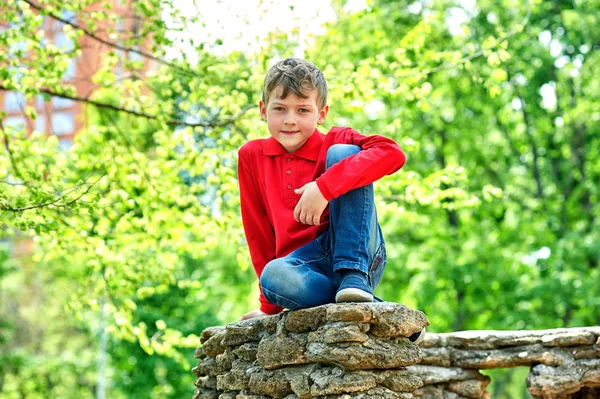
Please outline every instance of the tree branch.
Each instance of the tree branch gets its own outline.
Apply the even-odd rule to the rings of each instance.
[[[100,181],[107,174],[105,173],[98,178],[95,182],[89,184],[86,190],[81,194],[77,197],[66,203],[62,204],[56,204],[63,199],[64,195],[67,195],[67,193],[51,201],[45,203],[27,206],[27,207],[14,208],[10,207],[5,207],[4,210],[14,212],[21,212],[29,210],[52,206],[59,207],[67,207],[73,204],[90,191],[92,187]],[[74,187],[69,193],[80,187],[88,183],[81,183],[83,184]]]
[[[155,115],[152,115],[112,105],[112,104],[98,102],[87,98],[65,94],[57,93],[45,88],[39,88],[39,92],[47,94],[56,97],[64,98],[93,105],[100,108],[114,110],[114,111],[127,113],[132,115],[150,120],[155,120],[159,118]],[[216,121],[191,123],[173,119],[168,121],[167,124],[171,126],[206,127],[221,127],[229,124],[238,119],[250,109],[254,108],[254,105],[248,104],[236,114],[229,118]],[[12,91],[13,89],[0,84],[0,90]]]
[[[10,147],[10,141],[8,136],[5,130],[2,122],[3,122],[0,118],[0,130],[2,133],[4,137],[4,145],[7,152],[8,153],[10,162],[16,176],[20,179],[24,181],[25,181],[14,159],[14,157],[12,151]]]
[[[197,76],[197,74],[187,69],[181,67],[173,63],[157,57],[143,51],[131,47],[127,47],[104,39],[98,36],[84,27],[45,10],[44,8],[30,0],[20,0],[28,4],[39,12],[74,28],[83,32],[84,34],[92,39],[110,47],[129,52],[133,52],[164,65],[168,66],[190,76]]]
[[[539,155],[536,142],[531,131],[531,123],[524,99],[519,90],[517,85],[511,82],[511,74],[507,67],[506,71],[508,76],[508,82],[510,82],[521,104],[521,111],[525,125],[525,133],[530,146],[531,151],[533,155],[532,168],[533,174],[536,184],[536,197],[540,199],[544,199],[543,185],[541,179],[541,175],[539,167]]]
[[[387,77],[402,78],[424,75],[425,77],[444,70],[448,70],[464,64],[480,57],[484,54],[486,50],[491,50],[520,31],[520,29],[527,25],[531,14],[531,9],[529,9],[527,14],[519,26],[518,25],[513,29],[497,39],[496,43],[488,48],[480,48],[479,50],[472,54],[464,56],[456,62],[440,65],[439,66],[400,75],[383,75]],[[409,67],[414,69],[422,67],[421,65],[414,64]]]

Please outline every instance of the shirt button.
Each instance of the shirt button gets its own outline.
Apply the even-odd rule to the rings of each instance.
[[[292,172],[292,171],[288,169],[286,172],[289,176]]]
[[[292,186],[291,184],[286,187],[288,188],[286,189],[291,190]]]
[[[287,158],[287,162],[291,162],[292,160],[292,158]]]

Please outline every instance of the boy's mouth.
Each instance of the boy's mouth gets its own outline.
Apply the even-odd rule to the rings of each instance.
[[[292,135],[298,133],[298,131],[280,131],[280,133],[287,135]]]

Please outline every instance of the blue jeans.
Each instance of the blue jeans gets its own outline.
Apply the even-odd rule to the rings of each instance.
[[[264,296],[273,304],[292,310],[322,305],[335,302],[335,295],[340,283],[339,273],[349,269],[361,271],[368,275],[370,287],[374,290],[381,280],[386,262],[386,254],[384,240],[378,223],[374,200],[373,183],[350,191],[330,202],[330,225],[328,230],[313,241],[297,249],[284,257],[273,260],[266,265],[260,277],[260,283]],[[358,146],[337,144],[328,149],[326,164],[327,168],[345,158],[360,151]]]

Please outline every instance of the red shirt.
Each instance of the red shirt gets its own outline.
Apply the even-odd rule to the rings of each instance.
[[[405,162],[405,155],[393,140],[380,136],[365,136],[350,128],[334,127],[325,135],[316,130],[301,148],[289,154],[274,138],[251,140],[239,149],[238,177],[240,188],[240,199],[243,225],[253,265],[259,278],[266,264],[273,259],[282,257],[313,240],[320,234],[326,231],[329,225],[329,206],[323,213],[320,225],[316,226],[301,224],[294,219],[293,211],[300,197],[293,191],[314,180],[327,201],[340,196],[353,189],[367,185],[401,168]],[[334,144],[351,144],[359,146],[362,151],[345,159],[325,170],[327,150]],[[260,291],[261,311],[272,315],[283,309],[269,302]]]

